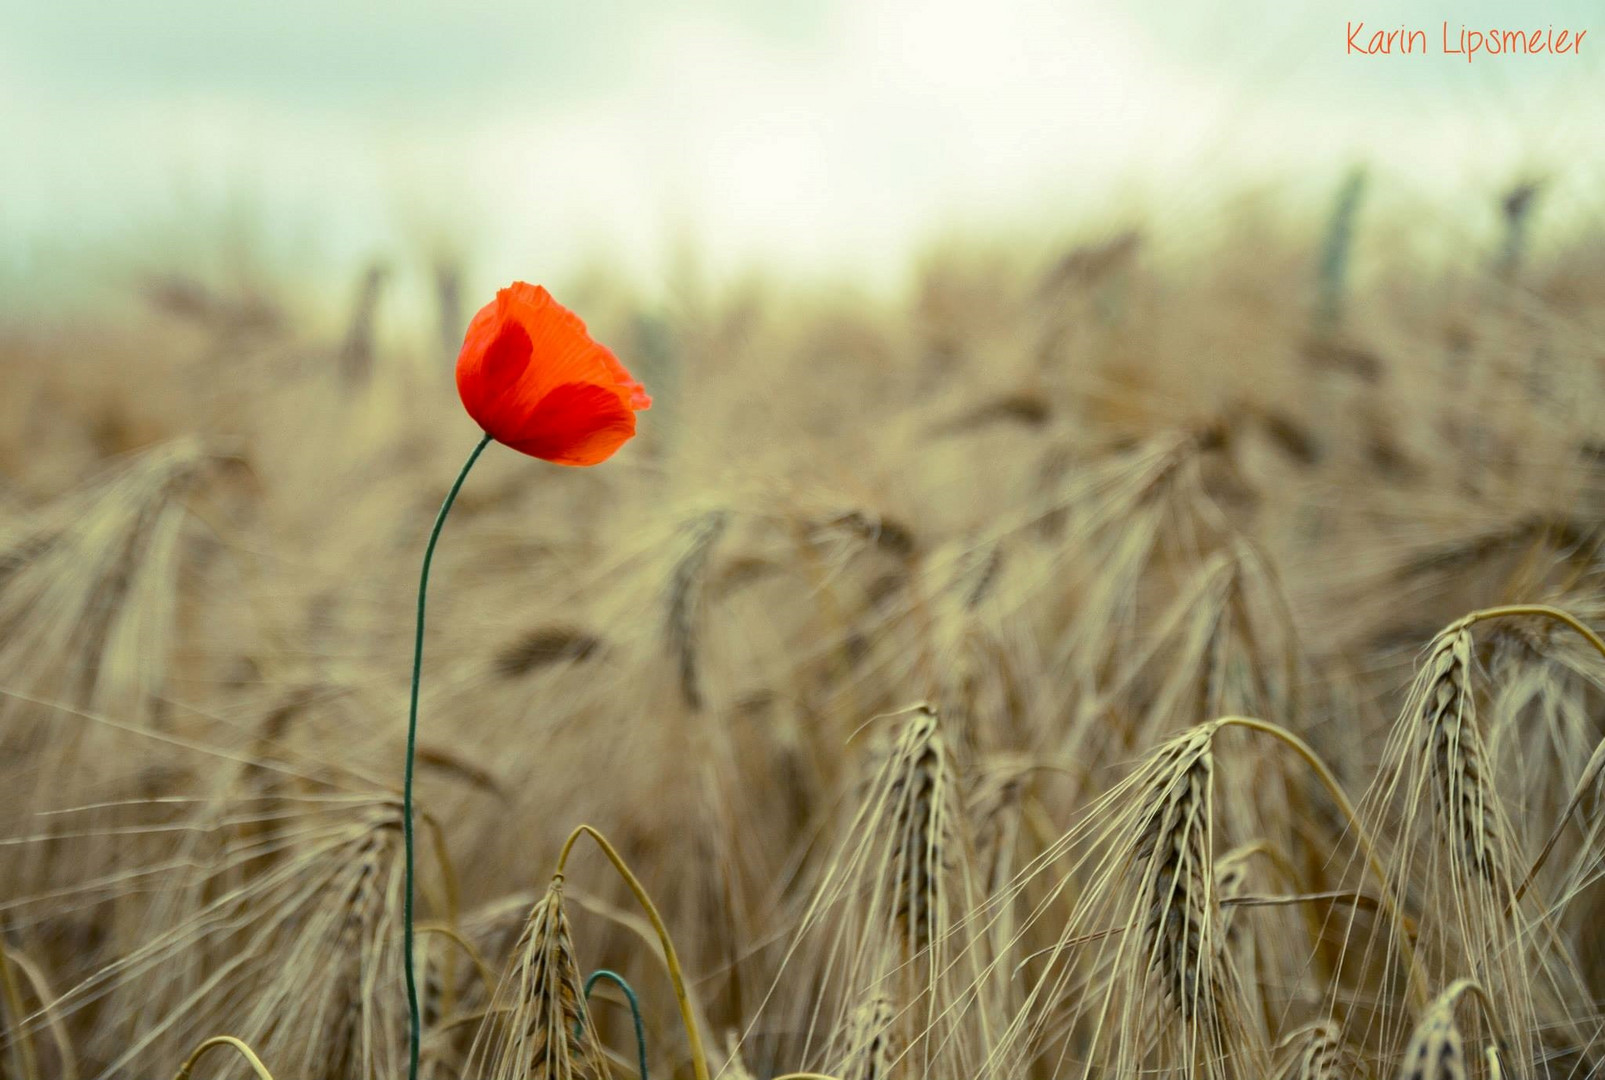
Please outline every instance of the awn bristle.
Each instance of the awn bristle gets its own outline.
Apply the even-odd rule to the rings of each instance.
[[[248,1041],[287,1065],[296,1059],[290,1055],[299,1047],[301,1068],[309,1074],[326,1067],[331,1077],[376,1080],[389,1072],[395,1014],[383,1004],[393,988],[380,983],[396,974],[392,964],[400,958],[392,940],[397,924],[392,919],[399,896],[401,821],[397,806],[379,806],[370,817],[363,832],[345,847],[338,870],[322,894],[322,905],[313,922],[329,926],[327,955],[319,957],[308,952],[295,957],[308,968],[288,967],[285,985],[272,993],[289,1004],[286,1024],[263,1017],[263,1033]],[[325,966],[320,977],[310,974],[313,963]]]
[[[854,817],[818,885],[791,948],[810,948],[816,975],[826,989],[808,1007],[808,1030],[828,1032],[821,1044],[839,1058],[846,1031],[863,1029],[865,1001],[885,998],[895,1030],[888,1033],[914,1074],[973,1074],[989,1050],[993,1000],[977,1000],[976,988],[985,965],[981,926],[965,917],[978,901],[970,844],[954,754],[936,712],[923,705],[910,709],[863,788]]]
[[[327,1075],[336,1080],[372,1080],[394,1073],[405,1032],[399,930],[403,887],[400,819],[397,804],[387,797],[353,812],[348,799],[298,809],[288,818],[299,826],[233,840],[189,875],[175,875],[170,895],[156,898],[172,925],[65,994],[57,1004],[69,1013],[105,997],[105,1008],[127,1025],[111,1044],[105,1075],[146,1074],[155,1063],[222,1030],[244,1040],[287,1075]],[[263,863],[263,848],[281,851],[280,858]],[[238,823],[225,822],[221,831],[226,837]]]
[[[585,1008],[581,973],[576,959],[559,876],[533,908],[516,945],[513,958],[497,990],[486,1022],[469,1054],[468,1075],[495,1080],[604,1080],[609,1074],[589,1011]]]
[[[1206,250],[1090,236],[1052,272],[1013,250],[933,257],[911,307],[781,282],[710,287],[692,262],[651,302],[587,274],[577,302],[659,402],[621,458],[604,469],[554,470],[494,454],[461,493],[432,595],[419,778],[433,815],[418,888],[423,1080],[595,1080],[634,1076],[624,1015],[587,1009],[581,976],[600,966],[633,979],[664,1080],[705,1032],[742,1032],[729,1080],[814,1069],[842,1080],[1295,1080],[1605,1076],[1605,817],[1605,666],[1584,626],[1605,626],[1605,382],[1599,362],[1605,267],[1593,232],[1526,250],[1518,281],[1478,273],[1414,274],[1348,209],[1330,254],[1382,259],[1361,275],[1235,217]],[[394,796],[420,545],[468,431],[452,394],[424,369],[440,345],[379,332],[366,299],[344,352],[312,281],[268,281],[231,239],[218,284],[184,273],[132,318],[94,289],[79,312],[26,309],[0,326],[0,859],[0,1073],[8,1080],[167,1077],[199,1041],[224,1033],[245,1040],[281,1080],[398,1080],[409,1053],[400,930],[405,892]],[[647,926],[579,865],[559,888],[536,876],[561,821],[596,821],[621,841],[683,959],[699,1038],[681,1043]],[[457,266],[438,263],[442,322],[461,340]],[[1429,1016],[1433,995],[1465,975],[1479,997]],[[239,473],[215,468],[217,438],[238,445]],[[1567,603],[1578,622],[1537,618],[1538,603]],[[1310,331],[1309,285],[1334,314]],[[144,446],[85,484],[91,463]]]
[[[755,1080],[753,1073],[746,1065],[741,1055],[741,1041],[736,1032],[728,1032],[726,1040],[726,1060],[724,1066],[717,1073],[718,1080]]]
[[[331,1052],[326,1059],[332,1063],[346,1063],[360,1057],[365,1058],[374,1033],[366,1029],[367,1011],[364,1007],[367,980],[373,977],[370,944],[381,932],[386,903],[385,873],[397,857],[400,826],[399,820],[385,820],[362,841],[352,865],[351,881],[342,900],[344,919],[335,956],[361,958],[345,972],[345,1008],[337,1011],[329,1037]],[[335,1070],[332,1075],[369,1075],[372,1066],[358,1071],[348,1068]]]

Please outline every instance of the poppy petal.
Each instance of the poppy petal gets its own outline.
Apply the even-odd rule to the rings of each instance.
[[[485,430],[498,438],[517,427],[515,391],[530,363],[533,347],[529,334],[518,321],[488,321],[476,334],[473,326],[457,369],[458,391],[469,414]]]
[[[586,381],[613,382],[633,409],[649,409],[651,399],[610,350],[596,342],[579,316],[556,301],[545,288],[520,282],[500,292],[498,300],[504,307],[504,316],[518,319],[530,331],[537,355],[542,357],[541,367],[552,374],[542,381],[551,387],[568,380],[567,375],[585,371]],[[570,363],[575,367],[565,371]]]
[[[625,396],[631,408],[635,410],[649,410],[653,401],[642,385],[632,377],[611,351],[602,346],[602,359],[614,376],[620,390]]]
[[[544,395],[529,414],[521,438],[506,441],[512,449],[559,464],[574,465],[592,465],[607,459],[636,432],[635,413],[613,388],[592,383],[568,383],[559,386]]]

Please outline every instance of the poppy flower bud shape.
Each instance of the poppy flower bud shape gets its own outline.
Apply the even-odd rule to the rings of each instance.
[[[471,322],[456,367],[457,388],[468,414],[495,440],[522,453],[563,465],[594,465],[608,458],[636,432],[636,412],[650,407],[651,399],[609,349],[593,340],[581,319],[553,299],[545,288],[520,282],[499,291],[495,300],[480,310]]]
[[[458,474],[437,515],[424,554],[419,585],[403,795],[405,867],[404,940],[403,959],[410,1019],[409,1080],[418,1080],[421,1028],[415,969],[413,779],[427,588],[433,554],[446,518],[471,468],[492,439],[522,453],[562,465],[582,466],[602,463],[636,433],[636,412],[650,407],[650,398],[608,349],[592,339],[578,317],[555,301],[543,287],[518,282],[503,290],[472,319],[455,370],[461,402],[485,433]]]

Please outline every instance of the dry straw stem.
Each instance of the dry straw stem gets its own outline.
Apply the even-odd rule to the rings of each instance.
[[[651,898],[622,857],[601,832],[588,825],[579,825],[567,838],[560,852],[555,872],[555,877],[561,881],[572,848],[582,834],[590,836],[613,865],[628,886],[650,921],[663,949],[665,964],[675,991],[677,1003],[689,1042],[695,1080],[710,1080],[707,1060],[699,1029],[695,1020],[679,959],[668,930]]]
[[[1605,641],[1577,617],[1562,609],[1543,604],[1511,605],[1480,610],[1465,616],[1448,629],[1467,628],[1477,623],[1498,618],[1533,616],[1545,618],[1560,622],[1577,632],[1605,659]]]
[[[727,1033],[725,1063],[718,1073],[718,1080],[756,1080],[741,1057],[740,1034],[733,1030]]]
[[[0,1009],[0,1018],[8,1015],[16,1019],[8,1025],[0,1023],[0,1033],[9,1029],[22,1057],[22,1076],[27,1080],[38,1080],[37,1052],[32,1043],[34,1029],[23,1022],[27,1019],[20,985],[15,981],[18,971],[27,976],[36,1000],[42,1003],[42,1014],[50,1029],[59,1057],[57,1068],[59,1080],[77,1080],[77,1065],[72,1043],[65,1023],[54,1003],[56,996],[38,965],[20,950],[6,944],[4,932],[0,930],[0,982],[3,986],[4,1007]],[[0,1038],[1,1048],[8,1038]]]
[[[194,1069],[202,1057],[212,1050],[221,1047],[230,1047],[244,1058],[260,1080],[274,1080],[273,1076],[252,1049],[240,1039],[227,1035],[208,1038],[197,1046],[175,1075],[174,1080],[189,1080]]]
[[[1426,977],[1415,954],[1408,929],[1375,843],[1343,789],[1326,765],[1304,740],[1279,725],[1250,717],[1226,717],[1213,722],[1219,727],[1236,726],[1270,735],[1287,745],[1309,766],[1343,815],[1380,890],[1379,903],[1392,924],[1418,1006],[1424,1008],[1428,1002]]]
[[[20,989],[8,955],[9,950],[5,940],[3,925],[0,925],[0,990],[4,996],[4,1010],[0,1012],[0,1016],[9,1014],[18,1033],[12,1043],[19,1073],[23,1080],[39,1080],[38,1061],[31,1033],[22,1028],[22,1019],[26,1015]],[[4,1030],[4,1025],[0,1025],[0,1030]]]
[[[419,924],[416,929],[419,934],[437,934],[458,946],[469,958],[474,965],[486,990],[493,993],[496,985],[496,979],[480,951],[476,946],[452,926],[441,924]],[[443,1011],[450,1013],[449,1004],[443,1006]]]
[[[1605,773],[1605,739],[1602,739],[1595,747],[1576,784],[1567,805],[1559,817],[1545,845],[1533,862],[1523,880],[1514,892],[1512,904],[1520,901],[1543,866],[1547,861],[1564,832],[1566,826],[1587,794]]]

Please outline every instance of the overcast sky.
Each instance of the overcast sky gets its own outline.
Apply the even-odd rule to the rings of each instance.
[[[1135,207],[1180,223],[1207,194],[1242,179],[1297,177],[1331,188],[1350,162],[1366,160],[1383,182],[1425,199],[1494,190],[1520,172],[1554,176],[1558,201],[1605,203],[1605,8],[1596,0],[1464,0],[1452,4],[1327,0],[1181,4],[1162,0],[610,0],[481,5],[445,0],[106,0],[0,0],[0,241],[10,248],[63,238],[81,241],[244,203],[273,228],[308,234],[333,259],[384,249],[404,226],[459,237],[493,276],[527,275],[532,261],[555,272],[596,256],[652,268],[683,237],[728,266],[746,261],[881,273],[941,226]],[[1437,54],[1444,23],[1589,29],[1580,56],[1488,57],[1473,63]],[[1345,56],[1346,22],[1425,28],[1434,53],[1412,57]]]

